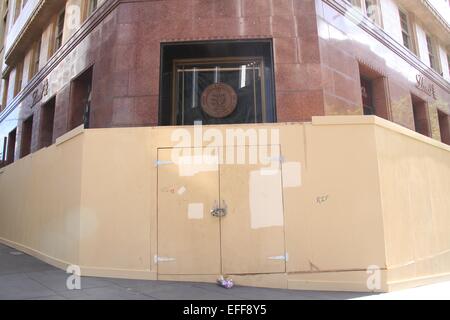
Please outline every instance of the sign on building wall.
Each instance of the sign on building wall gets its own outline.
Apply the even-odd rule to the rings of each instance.
[[[427,82],[425,77],[423,75],[419,74],[416,77],[416,87],[423,92],[429,96],[435,98],[433,99],[437,99],[435,88],[434,84]]]

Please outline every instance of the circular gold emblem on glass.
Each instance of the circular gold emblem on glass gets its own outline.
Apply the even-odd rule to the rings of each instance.
[[[201,104],[204,111],[206,113],[210,116],[216,118],[224,118],[232,114],[235,110],[237,106],[237,95],[234,89],[230,85],[223,83],[219,83],[217,84],[213,84],[207,87],[202,94],[201,100]]]

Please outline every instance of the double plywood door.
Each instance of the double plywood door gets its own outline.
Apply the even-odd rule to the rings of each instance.
[[[282,182],[279,146],[269,146],[270,156],[260,161],[250,161],[250,152],[255,152],[257,148],[244,146],[204,153],[204,149],[159,149],[158,154],[158,252],[157,257],[158,273],[162,275],[208,275],[231,274],[280,273],[285,272],[287,254],[285,252]],[[218,161],[225,157],[224,152],[236,155],[247,154],[246,161]]]

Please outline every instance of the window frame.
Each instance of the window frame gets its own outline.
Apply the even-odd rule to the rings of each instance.
[[[24,63],[23,61],[19,63],[18,63],[16,67],[15,79],[14,84],[14,98],[22,91],[23,79],[23,73]],[[20,78],[19,76],[20,74]]]
[[[14,4],[13,19],[13,25],[16,22],[20,15],[22,10],[22,0],[15,0]]]
[[[31,80],[40,70],[40,58],[41,52],[42,40],[40,39],[33,45],[33,49],[30,65],[29,80]]]
[[[86,21],[97,9],[99,6],[98,0],[85,0],[83,3],[82,9],[82,13],[81,18],[82,22]]]
[[[417,48],[416,31],[414,23],[414,18],[412,14],[408,11],[402,8],[403,7],[398,7],[399,16],[400,24],[400,28],[402,35],[402,45],[406,48],[413,53],[417,55],[418,50]],[[404,27],[402,19],[403,14],[406,19],[406,24],[407,30],[404,30]],[[409,38],[408,45],[405,44],[405,40],[404,36],[405,32],[407,32],[408,40]]]
[[[8,102],[8,96],[10,80],[10,73],[8,73],[3,80],[4,80],[3,85],[2,96],[2,100],[1,111],[2,111],[7,108],[6,107]]]
[[[447,52],[446,54],[448,67],[448,76],[450,79],[450,53]]]
[[[277,109],[275,85],[275,66],[273,54],[273,39],[250,39],[241,41],[237,40],[209,40],[178,42],[165,42],[161,43],[161,62],[160,75],[159,104],[158,125],[163,126],[177,126],[173,112],[173,103],[176,97],[173,96],[174,90],[176,83],[174,83],[174,61],[198,59],[221,60],[225,58],[232,59],[239,59],[244,57],[257,56],[263,57],[264,67],[264,85],[266,113],[263,117],[264,121],[261,123],[273,123],[277,122]]]
[[[349,0],[350,4],[354,7],[355,7],[366,17],[373,23],[382,28],[383,28],[383,22],[381,10],[380,1],[378,0]],[[373,5],[376,9],[376,15],[374,19],[373,17],[369,11],[369,8],[367,4],[367,1],[371,1],[375,3]]]
[[[2,22],[3,36],[2,34],[0,46],[3,50],[4,46],[4,41],[6,38],[9,30],[8,29],[8,24],[9,18],[8,20],[9,14],[9,2],[10,1],[6,0],[7,1],[5,4],[5,10],[2,19],[3,19]]]
[[[23,10],[23,9],[27,3],[28,0],[15,0],[14,6],[14,10],[13,23],[15,23],[19,17]]]
[[[89,16],[93,14],[98,7],[98,0],[88,0],[87,11],[87,16]]]
[[[440,56],[438,48],[435,39],[429,32],[425,32],[426,41],[428,58],[429,60],[429,64],[430,68],[437,72],[438,74],[442,75],[442,68],[440,62]]]
[[[52,54],[53,54],[57,51],[63,46],[63,42],[65,22],[65,16],[66,12],[65,8],[60,11],[56,17],[56,19],[54,27],[53,47]]]

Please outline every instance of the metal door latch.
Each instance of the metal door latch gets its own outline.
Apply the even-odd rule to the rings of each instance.
[[[227,207],[225,201],[223,201],[223,206],[221,207],[219,206],[218,201],[215,201],[215,203],[213,207],[210,212],[214,217],[225,217],[227,214]]]

